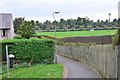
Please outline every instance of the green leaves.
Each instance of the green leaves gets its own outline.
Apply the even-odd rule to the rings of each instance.
[[[53,63],[54,57],[54,49],[55,51],[54,46],[54,42],[52,40],[42,39],[35,38],[31,38],[29,39],[15,39],[10,41],[9,39],[8,42],[8,43],[13,41],[14,44],[10,45],[9,48],[9,54],[13,54],[15,55],[15,59],[20,60],[22,60],[26,62],[30,62],[30,61],[33,57],[33,63],[42,63],[40,64],[44,63],[49,64],[49,63]]]
[[[15,34],[24,20],[26,18],[18,17],[20,18],[15,18],[14,22],[13,20],[14,28]]]
[[[116,33],[116,34],[113,38],[113,44],[116,45],[120,45],[120,27],[119,29]]]
[[[19,33],[17,34],[19,34],[24,38],[28,39],[33,35],[36,33],[35,30],[35,25],[34,21],[24,21],[17,32]]]

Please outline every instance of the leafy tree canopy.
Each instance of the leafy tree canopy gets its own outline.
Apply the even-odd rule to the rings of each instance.
[[[19,34],[24,38],[30,39],[29,38],[34,35],[35,35],[36,31],[35,33],[35,24],[33,20],[29,21],[24,21],[21,25],[18,31],[17,30],[18,34]]]
[[[24,20],[26,18],[18,17],[20,18],[15,18],[14,22],[13,20],[14,28],[14,32],[16,33],[20,26]]]

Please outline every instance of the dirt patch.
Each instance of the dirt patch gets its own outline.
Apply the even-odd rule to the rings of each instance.
[[[112,36],[93,36],[91,37],[72,37],[62,38],[59,40],[66,42],[70,42],[77,43],[81,42],[82,43],[93,43],[93,42],[97,44],[111,44],[112,42]]]
[[[97,36],[83,37],[72,37],[60,38],[56,38],[58,42],[59,41],[67,42],[80,43],[90,43],[103,44],[111,44],[112,42],[112,36],[108,35],[110,36]],[[56,39],[54,37],[42,35],[43,36],[50,39]]]

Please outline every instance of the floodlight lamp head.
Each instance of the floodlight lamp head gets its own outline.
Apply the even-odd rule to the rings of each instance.
[[[111,16],[111,13],[109,13],[109,16]]]
[[[53,13],[58,14],[60,12],[55,12]]]

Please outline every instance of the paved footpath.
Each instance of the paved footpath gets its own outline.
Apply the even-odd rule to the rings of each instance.
[[[57,55],[57,63],[64,64],[66,66],[67,72],[67,78],[100,78],[100,75],[95,71],[87,65],[78,61],[75,61],[71,59],[64,57],[60,55]]]

